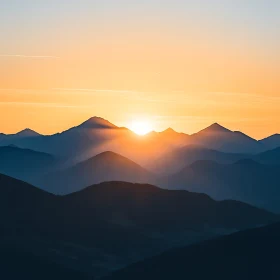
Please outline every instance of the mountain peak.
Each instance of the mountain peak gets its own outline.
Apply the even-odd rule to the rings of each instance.
[[[208,132],[214,133],[212,132],[218,133],[227,132],[231,132],[230,130],[222,126],[218,123],[215,123],[211,125],[203,130],[201,131]]]
[[[176,131],[170,127],[168,128],[167,129],[163,131],[163,133],[167,133],[171,134],[172,133],[176,133]]]
[[[82,128],[95,129],[107,129],[118,128],[118,127],[111,123],[109,121],[99,117],[94,116],[96,117],[92,117],[86,121],[82,123],[82,124],[78,126]]]
[[[24,137],[31,137],[40,136],[40,134],[35,131],[28,128],[25,129],[17,133],[16,134],[16,135]]]

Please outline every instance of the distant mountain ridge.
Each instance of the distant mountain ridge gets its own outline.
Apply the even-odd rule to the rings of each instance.
[[[13,144],[8,146],[0,146],[0,173],[4,174],[20,179],[31,182],[35,177],[38,177],[45,173],[50,172],[51,169],[54,168],[57,163],[56,159],[51,155],[46,153],[38,152],[28,149],[22,149]]]
[[[181,148],[188,145],[202,146],[207,149],[219,151],[219,152],[241,154],[257,154],[265,151],[277,146],[278,140],[273,141],[273,145],[267,140],[258,141],[248,136],[241,132],[234,132],[224,127],[217,123],[213,124],[197,133],[190,135],[183,133],[179,133],[171,128],[169,128],[162,132],[153,132],[141,137],[136,135],[128,129],[123,127],[119,127],[104,119],[99,117],[92,117],[84,122],[60,133],[45,136],[37,133],[29,129],[24,130],[15,135],[6,135],[2,134],[0,137],[0,146],[5,146],[13,144],[19,147],[52,154],[57,157],[63,159],[70,166],[78,163],[103,152],[108,151],[112,151],[123,155],[143,166],[149,167],[152,161],[159,160],[169,154],[175,149]],[[272,136],[273,139],[277,136]]]

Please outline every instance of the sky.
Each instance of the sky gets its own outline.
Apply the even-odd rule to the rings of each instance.
[[[100,116],[119,126],[129,126],[132,122],[146,120],[157,132],[171,127],[180,132],[194,133],[216,121],[232,130],[240,130],[258,139],[280,132],[280,1],[274,0],[122,0],[0,0],[0,132],[13,133],[28,127],[46,135],[64,130],[80,123],[92,116]]]

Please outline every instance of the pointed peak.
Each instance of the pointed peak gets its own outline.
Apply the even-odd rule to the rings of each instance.
[[[175,130],[170,127],[168,128],[162,132],[165,133],[170,133],[168,134],[173,133],[177,133]]]
[[[109,121],[99,117],[94,116],[96,117],[91,117],[91,118],[84,122],[80,125],[77,127],[92,129],[107,129],[118,128],[118,127],[111,123]]]
[[[31,137],[40,136],[40,134],[35,131],[28,128],[25,129],[17,133],[16,134],[16,135],[24,137]]]
[[[230,130],[222,126],[218,123],[213,123],[213,124],[201,131],[207,132],[218,133],[227,132],[231,132]]]

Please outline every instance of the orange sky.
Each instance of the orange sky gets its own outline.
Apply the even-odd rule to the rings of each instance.
[[[258,24],[273,24],[276,18],[271,12],[269,18],[264,17],[261,10],[257,11],[256,22],[239,12],[235,25],[222,18],[208,19],[205,11],[199,11],[198,15],[203,15],[203,21],[195,18],[183,22],[184,17],[179,10],[154,12],[153,16],[142,11],[134,11],[133,7],[129,7],[130,16],[116,18],[110,15],[110,21],[104,16],[94,22],[84,9],[79,11],[83,17],[78,20],[76,15],[58,10],[55,19],[51,22],[48,16],[43,14],[39,17],[32,9],[25,11],[18,9],[18,26],[2,26],[8,37],[0,49],[0,132],[12,133],[27,127],[46,134],[64,130],[83,121],[92,116],[101,116],[120,126],[127,126],[134,120],[146,119],[151,122],[155,130],[162,130],[168,127],[187,133],[193,133],[216,121],[233,130],[241,130],[256,138],[261,138],[280,131],[280,55],[278,50],[279,42],[277,35],[269,25],[268,31]],[[171,19],[172,13],[179,18],[177,23]],[[241,1],[236,13],[245,8]],[[221,16],[227,10],[218,10],[217,16]],[[150,8],[157,1],[152,1],[144,8]],[[39,9],[43,2],[39,1],[34,9]],[[108,5],[104,10],[115,9]],[[43,12],[47,8],[54,9],[45,4]],[[86,7],[86,0],[80,5]]]

